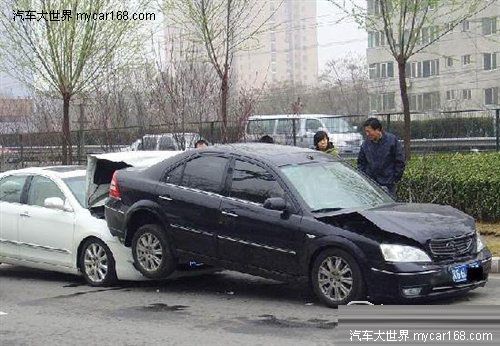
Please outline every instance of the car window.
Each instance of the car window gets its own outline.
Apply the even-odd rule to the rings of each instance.
[[[178,185],[179,184],[181,183],[182,175],[185,166],[186,165],[182,164],[173,169],[166,173],[163,179],[164,182]]]
[[[215,156],[203,156],[194,159],[186,163],[182,179],[182,185],[188,187],[205,191],[220,193],[222,189],[222,178],[223,178],[228,160],[226,158]]]
[[[28,194],[28,204],[36,206],[44,206],[44,202],[46,198],[57,197],[61,198],[63,201],[67,198],[65,196],[59,188],[53,181],[48,178],[41,176],[34,176],[31,182]]]
[[[87,205],[86,201],[85,180],[85,176],[78,176],[80,177],[75,177],[67,178],[63,179],[64,182],[68,187],[74,196],[82,207],[86,207]]]
[[[232,182],[230,192],[230,197],[232,197],[256,203],[263,204],[267,198],[276,197],[280,197],[284,198],[285,194],[278,182],[274,179],[273,175],[258,165],[236,159],[232,177]]]
[[[274,130],[275,121],[276,120],[273,119],[269,120],[251,120],[248,125],[248,133],[251,134],[256,134],[260,135],[267,134],[273,134]]]
[[[306,124],[306,131],[309,132],[316,132],[321,128],[323,127],[321,122],[319,120],[315,119],[307,119]]]
[[[21,198],[24,185],[26,181],[27,176],[10,176],[3,178],[0,182],[0,201],[12,203],[21,203]]]
[[[176,146],[174,140],[175,139],[170,136],[161,136],[159,140],[159,146],[158,150],[176,150]]]
[[[291,134],[293,131],[293,123],[291,119],[280,119],[279,121],[278,119],[277,125],[276,134]],[[298,127],[298,125],[296,122],[296,126]]]
[[[157,146],[157,141],[158,141],[157,137],[151,136],[144,136],[142,140],[141,150],[146,150],[144,151],[152,150],[156,150]]]

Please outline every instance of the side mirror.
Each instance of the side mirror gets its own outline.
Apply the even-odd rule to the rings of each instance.
[[[270,198],[266,199],[263,205],[264,208],[271,210],[281,211],[285,211],[287,209],[287,205],[284,199],[280,197],[272,197],[274,198]]]
[[[44,201],[44,207],[52,209],[60,210],[65,211],[72,211],[72,208],[68,205],[66,205],[64,201],[61,198],[57,197],[49,197],[51,198],[46,198]]]

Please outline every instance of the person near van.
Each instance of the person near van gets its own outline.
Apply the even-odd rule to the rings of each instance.
[[[203,149],[208,147],[208,142],[202,139],[198,140],[195,144],[195,149]]]
[[[357,161],[358,168],[370,177],[380,185],[387,188],[391,195],[395,197],[397,189],[397,184],[401,179],[403,175],[405,167],[405,158],[403,149],[401,144],[396,136],[383,130],[380,121],[375,118],[368,118],[363,125],[364,131],[367,138],[361,146]]]
[[[314,143],[314,146],[316,150],[321,151],[325,153],[337,156],[338,155],[338,151],[337,150],[334,146],[329,140],[328,134],[324,131],[321,130],[316,132],[313,139]]]
[[[259,139],[260,144],[261,143],[265,143],[274,144],[274,140],[271,136],[267,135],[265,135],[263,136]]]

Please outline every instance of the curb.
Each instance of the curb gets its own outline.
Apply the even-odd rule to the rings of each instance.
[[[500,273],[500,257],[492,257],[491,264],[491,269],[490,273]]]

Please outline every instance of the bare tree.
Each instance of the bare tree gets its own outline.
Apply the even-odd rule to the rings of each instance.
[[[139,36],[143,32],[139,29],[146,21],[128,20],[129,12],[140,13],[146,4],[141,1],[94,0],[1,0],[1,20],[0,27],[3,32],[0,49],[7,71],[19,79],[46,94],[57,95],[62,99],[62,158],[63,164],[71,163],[72,158],[69,111],[72,98],[87,91],[92,81],[99,79],[110,65],[115,70],[131,61],[131,57],[137,52],[141,42]],[[98,17],[115,11],[115,19]]]
[[[360,114],[367,111],[368,87],[368,75],[366,65],[366,59],[360,56],[348,55],[342,58],[334,59],[327,62],[325,70],[320,78],[324,85],[325,91],[333,91],[328,93],[328,97],[333,101],[332,97],[337,96],[335,102],[331,102],[332,107],[337,113]]]
[[[251,48],[252,44],[258,44],[258,35],[269,29],[267,24],[273,13],[267,14],[264,10],[266,2],[247,0],[212,0],[182,1],[170,0],[164,8],[164,13],[173,21],[174,25],[181,27],[189,39],[203,47],[209,62],[215,71],[219,79],[220,109],[220,116],[222,123],[222,141],[227,142],[228,104],[230,93],[231,66],[235,55],[238,51]]]
[[[409,159],[411,151],[410,145],[411,131],[410,107],[406,81],[406,66],[410,58],[433,44],[463,21],[485,9],[497,0],[367,0],[368,8],[361,5],[359,0],[328,0],[333,4],[368,30],[376,32],[382,36],[387,48],[397,64],[399,77],[399,86],[404,115],[404,133],[405,155]],[[437,25],[444,20],[448,21],[446,25]]]

